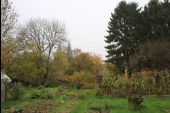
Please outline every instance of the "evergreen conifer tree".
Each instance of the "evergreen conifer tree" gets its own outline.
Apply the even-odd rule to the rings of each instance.
[[[71,45],[69,41],[67,48],[67,54],[68,60],[70,63],[73,59],[73,55]]]
[[[115,64],[116,64],[119,66],[124,66],[122,65],[129,62],[129,56],[134,53],[134,51],[135,49],[142,39],[141,40],[140,30],[143,28],[140,28],[141,26],[142,21],[140,12],[141,8],[138,8],[138,7],[137,3],[129,3],[129,4],[124,1],[123,1],[119,3],[119,4],[112,14],[111,15],[110,21],[108,25],[108,31],[107,29],[108,35],[104,37],[106,38],[105,42],[107,43],[107,46],[105,47],[107,50],[108,55],[106,57],[109,59],[106,61]]]

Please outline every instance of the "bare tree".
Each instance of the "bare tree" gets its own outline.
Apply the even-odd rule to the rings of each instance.
[[[2,44],[5,43],[11,38],[14,31],[15,25],[17,21],[17,15],[15,11],[11,6],[11,4],[13,3],[9,2],[9,0],[1,0],[1,42]]]
[[[50,65],[51,64],[49,64],[53,54],[52,54],[58,45],[60,42],[60,44],[66,41],[66,35],[65,28],[64,24],[62,24],[56,21],[48,21],[44,19],[40,19],[41,18],[37,19],[32,19],[28,22],[27,22],[25,26],[21,27],[20,31],[19,29],[18,39],[25,44],[20,43],[20,44],[28,46],[29,44],[29,46],[32,51],[37,51],[41,57],[43,53],[47,54],[47,60],[46,65],[47,65],[46,69],[46,73],[44,75],[44,79],[43,81],[45,85],[45,83],[49,73]]]

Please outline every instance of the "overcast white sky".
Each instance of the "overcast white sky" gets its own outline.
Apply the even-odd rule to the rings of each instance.
[[[107,33],[106,31],[110,16],[114,9],[120,1],[121,0],[12,0],[13,4],[14,7],[19,15],[19,23],[23,23],[30,19],[31,18],[38,18],[38,17],[47,19],[51,20],[55,19],[65,23],[67,32],[68,33],[67,37],[71,42],[72,48],[79,48],[83,51],[87,52],[91,52],[101,56],[103,60],[107,54],[105,49],[104,46],[106,45],[104,41],[104,37]],[[142,6],[146,4],[150,0],[125,0],[128,2],[134,1],[139,3],[139,6]]]

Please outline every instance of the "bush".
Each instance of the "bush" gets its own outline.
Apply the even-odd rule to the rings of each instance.
[[[94,113],[109,113],[108,110],[111,109],[112,109],[116,106],[110,105],[107,103],[98,104],[96,103],[92,103],[94,104],[90,104],[88,108],[90,111],[90,112]],[[95,111],[96,112],[94,112],[94,111]]]
[[[37,93],[32,93],[31,95],[31,99],[39,99],[40,97],[41,96]]]
[[[84,85],[83,85],[81,89],[94,89],[95,88],[95,84],[93,83],[89,83]]]
[[[10,95],[12,99],[16,100],[17,99],[21,98],[22,97],[24,93],[23,88],[21,83],[13,83],[12,85],[11,83],[11,88],[9,92]]]
[[[142,107],[143,98],[140,96],[135,97],[137,96],[130,96],[129,98],[128,96],[128,101],[129,109],[132,110],[136,110]]]
[[[39,88],[37,89],[41,90],[45,88],[45,86],[41,85],[37,87]]]
[[[82,88],[88,88],[88,87],[92,88],[94,86],[90,83],[93,83],[93,80],[94,78],[92,73],[88,71],[82,71],[78,72],[74,72],[73,75],[69,76],[66,76],[65,79],[67,81],[74,85],[78,90]],[[92,85],[89,85],[90,84]]]
[[[128,83],[129,87],[127,88],[129,88],[128,95],[128,101],[129,109],[132,110],[137,110],[142,107],[143,98],[142,97],[144,89],[142,79],[138,79],[134,77],[134,79],[129,80]]]
[[[40,93],[40,97],[43,99],[51,99],[53,97],[52,94],[49,93],[48,89],[43,89]]]
[[[77,94],[72,92],[68,92],[66,95],[68,98],[73,99],[78,98],[78,95]]]
[[[61,94],[64,90],[64,88],[62,87],[58,87],[58,90]]]
[[[24,110],[20,107],[16,107],[18,108],[14,108],[16,109],[11,112],[13,113],[23,113]]]
[[[162,41],[159,40],[157,41],[146,42],[139,47],[137,51],[138,51],[138,52],[131,56],[130,59],[129,64],[131,69],[134,69],[132,70],[137,71],[143,69],[151,69],[149,70],[155,69],[160,70],[164,69],[163,70],[167,68],[170,68],[170,52],[169,47],[170,49],[170,42],[168,41],[164,41],[166,40]]]
[[[92,105],[87,109],[100,112],[105,110],[105,106],[103,105]]]
[[[100,88],[99,87],[96,91],[96,97],[100,97],[104,95],[104,93],[102,89]]]
[[[48,89],[45,88],[43,89],[39,92],[34,93],[31,95],[31,99],[52,99],[53,97],[53,95],[49,93]]]
[[[79,94],[79,99],[83,100],[87,98],[86,94],[81,94],[80,96]]]

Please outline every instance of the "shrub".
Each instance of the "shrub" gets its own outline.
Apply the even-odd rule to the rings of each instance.
[[[41,85],[37,87],[39,88],[38,89],[42,90],[43,88],[44,90],[45,86]]]
[[[40,98],[40,95],[37,93],[32,93],[31,95],[31,99],[36,99]]]
[[[93,74],[91,72],[87,71],[82,71],[78,72],[74,72],[73,75],[69,76],[66,76],[65,79],[67,81],[74,85],[78,90],[84,87],[85,88],[86,86],[86,89],[91,82],[92,84],[94,77],[93,79]],[[91,85],[90,87],[92,87]]]
[[[24,111],[21,107],[17,107],[14,111],[11,112],[13,113],[22,113]]]
[[[44,99],[51,99],[53,97],[52,94],[49,93],[48,89],[44,88],[46,89],[41,90],[40,95],[41,98]]]
[[[90,83],[86,84],[84,86],[83,85],[81,89],[94,89],[95,85],[94,83]]]
[[[78,97],[78,95],[76,93],[70,92],[66,94],[67,97],[71,99],[79,98]]]
[[[12,99],[16,100],[17,99],[21,98],[22,97],[24,93],[23,89],[22,84],[18,83],[13,83],[12,85],[11,83],[11,88],[9,92],[10,95]]]
[[[87,98],[86,94],[81,94],[80,96],[79,94],[79,99],[83,100]]]
[[[102,89],[100,88],[99,87],[96,91],[96,97],[100,97],[104,95],[104,93]]]
[[[141,108],[143,100],[142,95],[143,95],[143,91],[144,87],[143,88],[143,83],[142,79],[139,79],[135,78],[133,79],[132,79],[128,81],[129,85],[128,100],[129,109],[132,110],[136,110],[140,108]]]
[[[105,106],[103,105],[91,105],[89,108],[89,110],[92,110],[100,112],[100,111],[104,111],[105,110]]]
[[[170,68],[170,52],[169,47],[170,49],[170,42],[168,41],[163,40],[165,41],[156,40],[158,41],[152,41],[146,42],[143,44],[138,48],[137,49],[138,52],[137,52],[133,55],[130,57],[130,62],[129,60],[130,67],[136,71],[138,70],[145,69],[152,69],[150,70],[155,69],[160,70],[164,69],[163,70],[167,68]]]
[[[53,98],[53,95],[49,93],[48,89],[45,88],[43,89],[39,92],[34,93],[31,95],[31,99],[49,99]]]
[[[140,96],[135,97],[137,96],[130,96],[129,98],[128,96],[128,101],[129,109],[132,110],[136,110],[142,107],[143,98]]]
[[[58,87],[58,90],[61,94],[64,90],[63,87]]]
[[[111,105],[109,105],[106,103],[103,104],[103,103],[102,104],[96,104],[96,103],[90,104],[88,108],[90,110],[90,112],[92,112],[92,113],[110,113],[108,112],[109,109],[113,109],[115,107]],[[96,111],[94,112],[94,111]],[[92,111],[93,111],[93,112]]]

